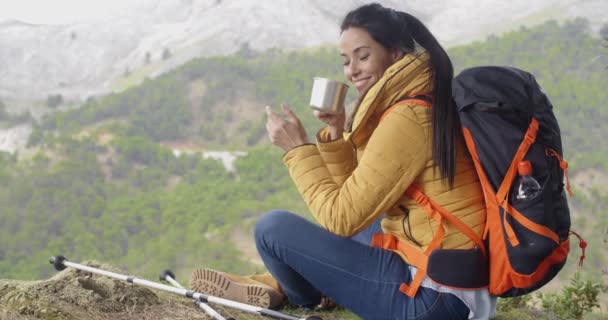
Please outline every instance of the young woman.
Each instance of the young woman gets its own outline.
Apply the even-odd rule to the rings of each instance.
[[[440,226],[413,199],[403,194],[410,185],[417,184],[434,201],[451,212],[480,236],[485,226],[485,210],[482,191],[473,165],[460,136],[460,122],[451,97],[452,64],[446,53],[425,26],[414,16],[370,3],[347,14],[342,23],[339,44],[345,75],[359,93],[358,103],[350,116],[328,114],[315,111],[316,117],[328,125],[317,134],[317,144],[309,144],[305,131],[296,115],[283,104],[281,116],[267,107],[267,130],[272,143],[286,152],[283,159],[295,184],[319,225],[314,224],[290,212],[278,210],[265,214],[255,226],[255,238],[258,250],[272,277],[243,278],[207,269],[194,272],[191,283],[193,289],[221,295],[244,302],[259,302],[266,307],[275,307],[285,295],[293,304],[315,307],[325,295],[365,319],[487,319],[494,314],[495,302],[485,289],[471,290],[455,289],[435,283],[424,277],[415,291],[405,294],[419,268],[401,250],[390,250],[369,246],[372,230],[381,221],[381,232],[394,238],[400,245],[413,247],[422,252],[429,246]],[[443,222],[445,235],[441,244],[442,249],[469,249],[475,246],[472,240],[449,223]]]

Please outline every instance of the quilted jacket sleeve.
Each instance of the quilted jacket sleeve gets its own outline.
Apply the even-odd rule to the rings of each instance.
[[[317,135],[317,145],[320,153],[325,162],[330,174],[338,186],[343,185],[346,180],[352,173],[356,166],[356,154],[353,144],[343,139],[339,139],[331,141],[327,128],[326,128],[319,131]]]
[[[390,112],[375,130],[369,140],[359,163],[342,185],[336,183],[316,146],[303,146],[290,150],[283,158],[289,172],[304,200],[320,225],[337,235],[346,236],[354,235],[362,230],[390,208],[401,198],[407,188],[424,168],[428,159],[429,129],[421,124],[411,108],[403,107]]]

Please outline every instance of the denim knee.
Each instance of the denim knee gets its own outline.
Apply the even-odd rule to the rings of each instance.
[[[272,210],[267,213],[260,218],[256,223],[254,227],[254,238],[256,243],[258,247],[269,240],[269,237],[276,236],[281,232],[279,231],[285,228],[288,220],[292,219],[293,214],[287,211],[283,210]]]

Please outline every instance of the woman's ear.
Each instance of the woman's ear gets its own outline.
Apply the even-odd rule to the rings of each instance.
[[[399,60],[405,56],[405,53],[400,50],[394,50],[391,55],[393,60],[393,63]]]

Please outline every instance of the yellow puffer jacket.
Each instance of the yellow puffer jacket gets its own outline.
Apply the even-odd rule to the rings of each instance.
[[[318,223],[329,231],[342,236],[351,236],[361,231],[385,213],[382,226],[384,232],[394,235],[401,241],[412,243],[404,233],[409,232],[403,208],[409,209],[409,221],[412,236],[426,249],[437,229],[437,222],[429,218],[415,202],[403,195],[412,182],[418,184],[430,198],[455,215],[480,235],[485,227],[485,209],[481,186],[472,161],[462,141],[457,147],[456,172],[453,189],[448,189],[447,179],[442,179],[433,164],[431,146],[432,125],[430,108],[412,103],[405,104],[391,110],[380,123],[383,112],[403,97],[411,97],[430,92],[430,74],[428,53],[417,56],[407,55],[388,69],[380,80],[372,87],[361,101],[356,113],[350,133],[345,133],[344,138],[330,142],[327,129],[319,131],[317,145],[304,145],[293,149],[286,153],[283,159],[295,184]],[[475,245],[469,238],[447,222],[446,235],[442,248],[447,249],[470,249]]]

